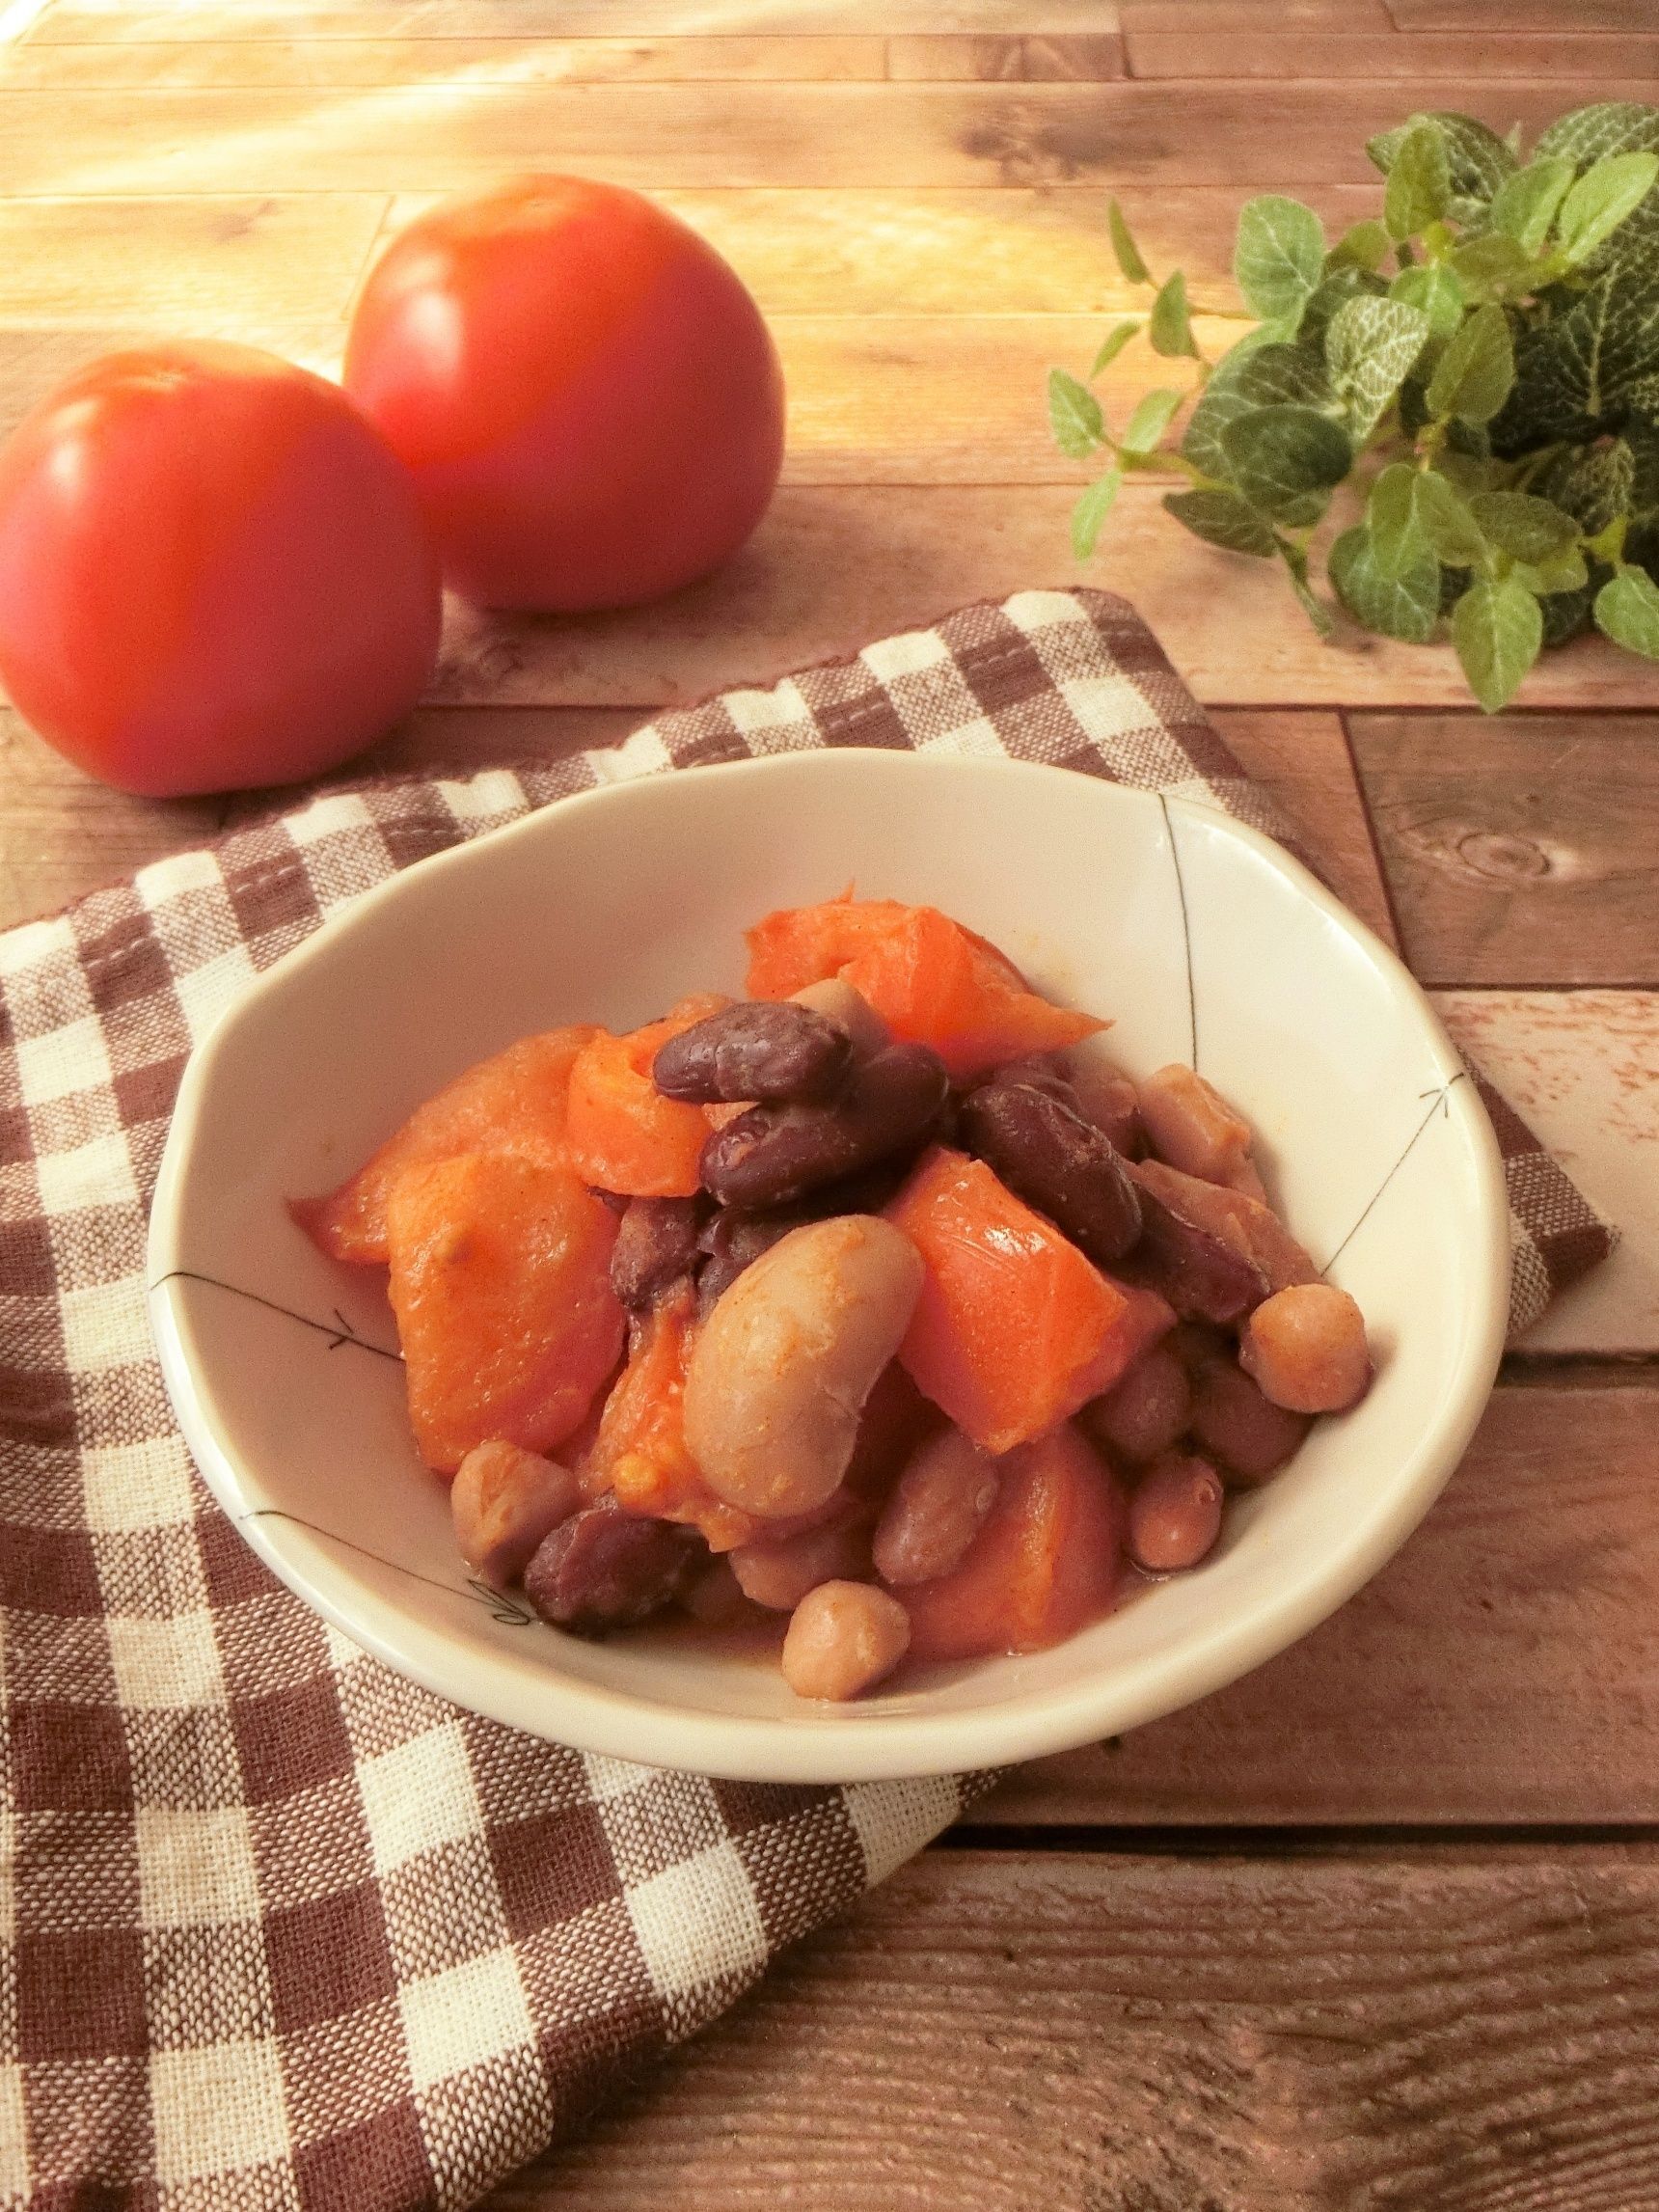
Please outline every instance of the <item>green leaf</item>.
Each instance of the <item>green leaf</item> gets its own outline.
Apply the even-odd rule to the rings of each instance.
[[[1536,286],[1539,264],[1516,241],[1505,233],[1494,231],[1472,237],[1455,248],[1450,262],[1467,296],[1474,302],[1526,296]]]
[[[1408,463],[1397,462],[1385,467],[1373,483],[1367,506],[1366,529],[1369,537],[1371,560],[1379,576],[1392,581],[1411,567],[1428,548],[1414,512],[1416,472]]]
[[[1124,349],[1136,334],[1140,326],[1138,320],[1130,319],[1119,322],[1108,332],[1096,356],[1089,372],[1091,379],[1098,377]]]
[[[1644,200],[1659,176],[1659,156],[1645,150],[1604,155],[1584,173],[1568,192],[1561,207],[1558,225],[1560,248],[1573,265],[1582,264],[1610,237]]]
[[[1330,638],[1335,626],[1329,612],[1313,591],[1309,579],[1307,554],[1303,547],[1280,537],[1277,542],[1277,548],[1297,599],[1315,630],[1322,638]]]
[[[1048,409],[1051,431],[1059,449],[1071,458],[1085,458],[1104,440],[1104,425],[1100,404],[1086,386],[1064,369],[1052,369],[1048,378]]]
[[[1480,565],[1485,559],[1489,548],[1469,505],[1443,476],[1431,471],[1417,474],[1413,516],[1439,560],[1449,565],[1465,568]]]
[[[1309,346],[1270,343],[1242,353],[1237,348],[1224,359],[1210,379],[1188,422],[1181,449],[1183,455],[1208,476],[1226,480],[1232,470],[1221,441],[1227,423],[1257,408],[1286,403],[1318,406],[1334,403],[1322,357]]]
[[[1148,324],[1149,341],[1155,352],[1163,357],[1197,356],[1197,349],[1192,339],[1183,274],[1178,270],[1161,287],[1154,303]]]
[[[1325,329],[1324,349],[1333,386],[1346,402],[1350,428],[1356,441],[1367,439],[1416,363],[1429,335],[1429,319],[1421,310],[1399,301],[1364,296],[1350,300],[1338,310]]]
[[[1148,393],[1137,402],[1119,442],[1126,452],[1140,454],[1152,452],[1186,395],[1177,390],[1159,389]]]
[[[1347,610],[1367,628],[1409,642],[1426,643],[1431,639],[1438,619],[1440,569],[1431,552],[1419,541],[1419,549],[1408,565],[1396,574],[1386,574],[1377,564],[1375,551],[1363,527],[1345,532],[1332,546],[1327,562],[1332,584]]]
[[[1563,156],[1578,170],[1605,155],[1632,150],[1659,150],[1659,108],[1636,102],[1599,102],[1576,109],[1558,119],[1539,138],[1533,156]]]
[[[1470,510],[1484,538],[1522,562],[1544,563],[1559,559],[1575,546],[1580,533],[1576,521],[1547,499],[1509,488],[1477,493],[1469,503]]]
[[[1400,271],[1389,286],[1389,298],[1415,308],[1428,316],[1431,340],[1444,341],[1456,334],[1465,311],[1465,294],[1456,274],[1447,263],[1409,266]]]
[[[1323,276],[1324,237],[1318,216],[1300,203],[1279,195],[1265,195],[1249,200],[1239,212],[1234,259],[1234,278],[1246,304],[1259,317],[1286,319],[1293,330],[1303,308]]]
[[[1495,427],[1503,451],[1513,451],[1555,440],[1591,437],[1607,417],[1620,411],[1627,393],[1659,369],[1659,267],[1623,263],[1605,271],[1572,306],[1539,329],[1523,332],[1516,350],[1517,391]]]
[[[1573,164],[1562,155],[1537,158],[1504,183],[1492,200],[1490,213],[1493,227],[1516,242],[1527,255],[1536,255],[1543,244],[1557,210],[1573,180]]]
[[[1593,588],[1588,582],[1575,589],[1540,592],[1538,601],[1543,623],[1543,644],[1546,649],[1564,643],[1584,630],[1591,622]]]
[[[1426,123],[1435,127],[1445,147],[1453,195],[1486,204],[1517,167],[1515,150],[1479,120],[1455,111],[1428,111],[1412,115],[1403,125],[1368,142],[1367,152],[1374,164],[1387,175],[1410,132]]]
[[[1515,561],[1512,574],[1538,597],[1571,593],[1587,585],[1589,571],[1584,553],[1576,543],[1562,554],[1542,562]],[[1546,632],[1548,628],[1548,612],[1546,608]]]
[[[1223,549],[1260,557],[1273,557],[1278,551],[1278,540],[1271,527],[1234,493],[1223,490],[1196,490],[1164,495],[1163,507],[1196,535]]]
[[[1506,705],[1536,660],[1542,644],[1543,622],[1537,599],[1513,577],[1498,582],[1478,579],[1456,603],[1452,614],[1452,638],[1469,684],[1484,712],[1495,713]]]
[[[1352,463],[1352,450],[1346,434],[1330,418],[1303,405],[1277,405],[1242,414],[1225,427],[1220,438],[1234,483],[1251,506],[1278,522],[1294,527],[1316,522],[1327,506],[1330,489],[1346,476]]]
[[[1535,478],[1536,491],[1570,515],[1587,537],[1593,538],[1634,509],[1635,458],[1631,446],[1621,439],[1603,444],[1574,448],[1553,457]]]
[[[1079,562],[1086,561],[1093,554],[1101,529],[1115,500],[1124,479],[1122,467],[1114,465],[1081,494],[1074,506],[1071,525],[1074,555]]]
[[[1436,418],[1454,416],[1470,423],[1484,423],[1498,413],[1515,381],[1515,361],[1508,320],[1501,308],[1488,304],[1476,310],[1446,348],[1428,386],[1428,404]]]
[[[1426,122],[1410,128],[1389,167],[1383,217],[1392,238],[1402,239],[1418,233],[1446,213],[1453,190],[1446,140],[1434,125]]]
[[[1381,278],[1352,267],[1342,267],[1323,279],[1304,306],[1297,334],[1298,342],[1322,349],[1324,335],[1334,314],[1351,299],[1365,296],[1386,298],[1388,287]]]
[[[1341,267],[1352,267],[1369,272],[1377,272],[1390,250],[1391,242],[1386,226],[1377,220],[1365,220],[1351,226],[1325,258],[1325,274]]]
[[[1595,624],[1616,643],[1646,658],[1659,659],[1659,586],[1643,570],[1626,567],[1605,584],[1596,595],[1593,610]]]
[[[1108,203],[1108,227],[1114,254],[1121,272],[1128,281],[1134,284],[1149,284],[1152,279],[1115,196]]]

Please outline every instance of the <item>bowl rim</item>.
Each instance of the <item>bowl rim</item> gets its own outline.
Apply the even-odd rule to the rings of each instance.
[[[350,900],[234,996],[194,1045],[177,1096],[150,1209],[147,1241],[148,1304],[168,1397],[204,1482],[244,1541],[302,1601],[386,1666],[452,1705],[582,1752],[735,1780],[831,1784],[939,1775],[1021,1761],[1127,1732],[1209,1696],[1291,1646],[1339,1608],[1381,1568],[1423,1518],[1459,1461],[1488,1399],[1504,1348],[1510,1263],[1508,1196],[1498,1144],[1473,1080],[1451,1080],[1467,1073],[1425,992],[1395,953],[1280,843],[1209,801],[1090,778],[1096,787],[1164,819],[1177,808],[1244,845],[1337,926],[1413,1013],[1430,1057],[1449,1080],[1445,1109],[1464,1140],[1475,1174],[1471,1275],[1485,1291],[1466,1314],[1459,1360],[1425,1431],[1396,1471],[1382,1505],[1363,1516],[1344,1543],[1278,1598],[1243,1621],[1227,1617],[1173,1652],[1137,1661],[1128,1685],[1120,1672],[935,1715],[862,1709],[857,1720],[806,1707],[801,1719],[692,1709],[550,1671],[530,1703],[523,1678],[503,1654],[468,1650],[457,1668],[427,1660],[360,1615],[311,1570],[304,1553],[322,1550],[278,1517],[254,1517],[239,1466],[194,1368],[179,1241],[192,1145],[218,1058],[241,1020],[266,993],[321,958],[372,909],[394,905],[438,871],[462,872],[507,842],[543,834],[551,822],[681,781],[659,772],[598,784],[412,864]],[[858,767],[878,777],[965,769],[1048,779],[1078,773],[1047,763],[834,747],[698,766],[696,778],[729,781]]]

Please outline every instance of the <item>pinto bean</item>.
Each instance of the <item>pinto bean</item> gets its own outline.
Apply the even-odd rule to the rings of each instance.
[[[1125,1074],[1092,1055],[1079,1052],[1069,1057],[1066,1066],[1075,1110],[1101,1132],[1124,1159],[1133,1161],[1146,1152],[1145,1131],[1140,1117],[1138,1095],[1135,1085]]]
[[[686,1526],[627,1515],[609,1497],[567,1517],[545,1537],[524,1571],[524,1589],[530,1605],[545,1620],[578,1634],[592,1635],[639,1623],[679,1596],[708,1553],[700,1536]]]
[[[854,1055],[848,1031],[812,1009],[790,1002],[748,1000],[729,1005],[666,1041],[653,1059],[652,1078],[658,1091],[676,1100],[702,1105],[724,1101],[816,1101],[833,1097],[847,1079]]]
[[[998,1482],[994,1459],[954,1427],[924,1442],[908,1461],[876,1528],[873,1549],[874,1566],[886,1584],[906,1586],[946,1574],[959,1564],[996,1500]]]
[[[1252,1487],[1267,1478],[1290,1461],[1304,1440],[1311,1423],[1305,1416],[1284,1409],[1267,1399],[1256,1382],[1230,1360],[1218,1360],[1203,1368],[1195,1382],[1190,1430],[1194,1438],[1238,1486]]]
[[[1256,1308],[1242,1335],[1239,1364],[1275,1405],[1305,1415],[1344,1410],[1357,1402],[1369,1385],[1372,1370],[1362,1312],[1349,1294],[1323,1282],[1287,1287]]]
[[[868,1584],[834,1580],[823,1583],[806,1595],[796,1608],[784,1639],[780,1664],[785,1681],[799,1697],[844,1702],[874,1686],[895,1668],[910,1645],[910,1621],[901,1603],[884,1591]]]
[[[905,1333],[921,1290],[924,1266],[912,1243],[889,1222],[870,1215],[845,1215],[795,1229],[748,1268],[716,1303],[689,1357],[684,1401],[686,1444],[710,1486],[724,1502],[767,1518],[812,1511],[832,1493],[851,1461],[863,1403]]]
[[[1128,1549],[1135,1563],[1148,1571],[1161,1573],[1185,1570],[1197,1566],[1212,1549],[1220,1531],[1224,1496],[1221,1479],[1204,1459],[1170,1453],[1153,1462],[1129,1496],[1128,1515]]]
[[[884,1021],[856,988],[839,978],[833,977],[806,986],[791,996],[789,1003],[809,1008],[848,1033],[857,1057],[871,1058],[892,1042],[891,1034]]]
[[[700,1172],[704,1187],[721,1204],[755,1209],[782,1206],[825,1184],[857,1173],[919,1141],[934,1123],[948,1095],[948,1077],[938,1057],[924,1046],[892,1046],[857,1069],[844,1094],[833,1103],[819,1105],[759,1105],[710,1135],[701,1152]]]
[[[1088,1433],[1113,1456],[1137,1464],[1152,1461],[1170,1450],[1185,1430],[1191,1415],[1192,1391],[1186,1371],[1173,1351],[1160,1343],[1136,1360],[1108,1393],[1084,1407],[1078,1418]]]
[[[712,1559],[706,1567],[694,1573],[679,1601],[694,1620],[708,1627],[725,1628],[764,1619],[764,1613],[744,1594],[726,1555]]]
[[[772,1543],[761,1542],[740,1546],[727,1554],[736,1581],[746,1597],[767,1609],[792,1612],[809,1591],[830,1580],[859,1581],[869,1578],[871,1567],[870,1532],[866,1518],[839,1520]]]
[[[1057,1223],[1087,1256],[1104,1266],[1115,1262],[1133,1246],[1141,1234],[1141,1207],[1135,1185],[1108,1139],[1051,1091],[997,1079],[973,1091],[960,1104],[961,1129],[968,1148],[988,1163],[1009,1188]]]
[[[451,1487],[450,1502],[458,1543],[464,1559],[488,1583],[503,1588],[517,1580],[547,1533],[582,1505],[582,1491],[576,1476],[562,1465],[503,1440],[490,1440],[475,1447],[463,1458]]]
[[[612,1289],[623,1305],[637,1311],[649,1307],[664,1291],[694,1270],[699,1256],[698,1235],[709,1207],[705,1198],[633,1198],[627,1204],[609,1264]]]
[[[1183,1221],[1226,1242],[1260,1269],[1273,1291],[1319,1278],[1309,1255],[1267,1205],[1241,1188],[1226,1188],[1151,1160],[1138,1162],[1132,1171],[1144,1196],[1149,1191]]]
[[[1254,1136],[1249,1125],[1206,1079],[1189,1068],[1176,1062],[1147,1077],[1139,1086],[1140,1116],[1154,1147],[1162,1160],[1183,1172],[1223,1185],[1249,1154]]]

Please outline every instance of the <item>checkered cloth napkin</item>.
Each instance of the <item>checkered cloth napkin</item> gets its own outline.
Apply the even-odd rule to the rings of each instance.
[[[563,2129],[626,2068],[691,2033],[735,1999],[779,1947],[842,1908],[946,1825],[983,1784],[947,1780],[831,1789],[738,1786],[582,1757],[467,1715],[397,1679],[324,1625],[266,1572],[205,1493],[173,1422],[150,1343],[143,1278],[145,1213],[185,1054],[242,986],[344,904],[399,868],[594,783],[820,744],[996,751],[1207,799],[1264,828],[1282,831],[1126,604],[1086,592],[1026,592],[790,678],[663,717],[617,749],[558,763],[338,791],[0,938],[0,2204],[55,2211],[399,2212],[468,2204]],[[1517,1327],[1609,1248],[1609,1234],[1521,1124],[1487,1091],[1510,1176]]]

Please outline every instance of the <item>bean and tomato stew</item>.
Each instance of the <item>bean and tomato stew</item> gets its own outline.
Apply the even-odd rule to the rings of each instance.
[[[1093,1042],[1105,1023],[1042,998],[998,949],[935,909],[847,897],[768,915],[750,931],[747,998],[701,994],[627,1035],[578,1025],[532,1036],[471,1069],[428,1102],[343,1186],[291,1209],[321,1250],[340,1261],[388,1268],[417,1448],[450,1488],[457,1542],[469,1568],[567,1632],[596,1637],[677,1611],[713,1633],[774,1623],[783,1678],[802,1698],[841,1702],[872,1689],[904,1662],[958,1660],[1051,1647],[1110,1609],[1134,1581],[1193,1571],[1223,1538],[1228,1497],[1272,1479],[1319,1418],[1355,1405],[1373,1375],[1364,1321],[1351,1297],[1324,1280],[1269,1203],[1248,1121],[1191,1068],[1172,1064],[1132,1081]]]

